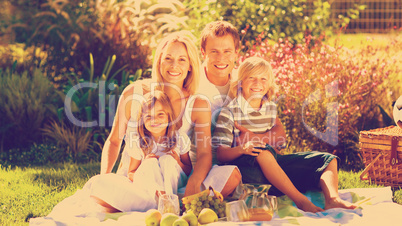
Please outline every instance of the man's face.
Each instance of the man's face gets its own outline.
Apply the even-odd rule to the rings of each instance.
[[[202,54],[204,61],[206,65],[206,71],[209,78],[225,78],[229,76],[233,69],[237,58],[237,52],[235,48],[235,44],[232,35],[224,35],[226,36],[218,37],[214,36],[207,38],[206,42],[205,49],[201,49]]]

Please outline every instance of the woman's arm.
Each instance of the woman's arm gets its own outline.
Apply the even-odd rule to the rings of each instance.
[[[189,179],[186,187],[185,196],[191,195],[200,192],[200,187],[210,170],[212,166],[211,134],[211,110],[208,102],[204,100],[197,98],[195,101],[191,118],[192,122],[195,123],[194,135],[196,142],[197,151],[196,152],[197,160],[192,174]]]
[[[134,86],[143,88],[137,85],[141,83],[134,83],[125,88],[125,89],[120,97],[111,131],[104,145],[102,150],[101,163],[101,174],[109,173],[111,172],[116,161],[121,147],[122,141],[125,135],[127,127],[128,121],[131,115],[131,107],[133,100],[132,96],[134,91]]]
[[[138,160],[132,157],[130,157],[130,162],[128,172],[128,177],[132,182],[133,180],[133,178],[134,174],[140,165],[141,164],[141,160]]]
[[[191,172],[192,168],[192,166],[191,161],[189,156],[189,152],[186,153],[182,155],[180,155],[180,161],[178,161],[178,162],[180,166],[183,170],[186,175],[189,176]]]

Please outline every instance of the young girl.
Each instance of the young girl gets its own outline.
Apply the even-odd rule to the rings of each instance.
[[[238,73],[239,79],[233,87],[236,98],[223,108],[218,118],[212,142],[217,151],[217,158],[221,163],[238,165],[243,178],[243,183],[268,183],[273,185],[269,192],[278,195],[286,195],[293,200],[298,207],[307,212],[316,212],[324,210],[316,206],[301,193],[308,190],[321,189],[325,198],[325,209],[338,207],[352,209],[357,206],[339,199],[338,188],[337,160],[335,155],[321,152],[306,152],[283,155],[277,153],[274,149],[286,143],[286,135],[283,126],[277,116],[276,104],[272,100],[276,90],[273,73],[270,64],[262,58],[252,57],[247,59],[240,65]]]
[[[145,188],[152,193],[165,192],[169,194],[177,194],[177,189],[186,186],[187,178],[191,171],[192,167],[189,155],[190,145],[190,141],[186,134],[178,132],[177,123],[172,120],[176,118],[168,98],[163,92],[156,90],[146,94],[140,108],[137,120],[137,131],[127,134],[128,137],[125,150],[122,155],[121,166],[117,173],[127,177],[134,183]]]

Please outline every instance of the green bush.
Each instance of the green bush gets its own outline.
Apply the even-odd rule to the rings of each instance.
[[[43,74],[38,70],[34,70],[33,74],[26,71],[20,74],[13,71],[13,69],[0,70],[0,107],[0,134],[1,150],[17,147],[22,147],[30,145],[31,143],[40,141],[41,137],[40,127],[41,129],[46,121],[56,116],[56,111],[57,107],[60,103],[60,98],[58,92]]]
[[[356,4],[348,10],[347,15],[338,15],[338,20],[331,20],[331,8],[330,1],[320,0],[311,1],[307,0],[285,0],[281,1],[275,0],[244,0],[240,1],[232,0],[208,1],[188,0],[184,0],[189,16],[187,23],[195,35],[199,36],[201,29],[209,22],[216,20],[225,20],[230,22],[241,31],[243,44],[247,47],[251,46],[256,38],[263,39],[267,37],[272,40],[277,41],[281,38],[286,38],[292,43],[302,43],[304,37],[308,35],[317,36],[325,34],[330,35],[333,30],[345,25],[349,22],[350,18],[355,18],[364,7]]]
[[[289,151],[320,150],[334,153],[341,157],[343,167],[358,169],[362,166],[358,150],[358,131],[381,127],[380,112],[378,105],[385,105],[391,103],[389,92],[390,88],[386,82],[389,75],[395,75],[401,72],[389,59],[381,57],[376,59],[372,46],[353,52],[340,47],[331,47],[323,44],[317,39],[311,44],[314,38],[310,37],[302,44],[294,45],[285,40],[281,40],[277,43],[271,44],[268,40],[258,41],[240,60],[249,56],[261,56],[271,62],[277,84],[281,87],[278,99],[279,117],[284,125],[288,136]]]
[[[24,44],[18,43],[16,44],[0,45],[0,68],[5,68],[9,67],[13,65],[15,71],[19,73],[27,70],[31,71],[35,68],[39,68],[43,67],[46,62],[47,54],[38,47],[32,46],[26,48]]]
[[[181,24],[185,22],[185,17],[174,16],[180,12],[183,6],[179,0],[170,0],[167,4],[154,0],[150,1],[144,0],[103,0],[99,1],[83,0],[68,1],[62,0],[39,1],[34,3],[28,1],[12,0],[12,5],[18,10],[8,29],[13,31],[15,35],[15,41],[37,46],[43,48],[48,54],[46,70],[53,82],[63,83],[67,80],[62,76],[70,71],[80,75],[89,64],[87,56],[92,53],[96,61],[105,62],[108,56],[116,55],[119,60],[115,63],[118,68],[128,65],[127,70],[133,73],[138,69],[150,68],[152,51],[158,39],[164,34],[181,28]],[[96,75],[100,74],[102,68],[95,68]]]
[[[28,147],[18,148],[14,148],[3,151],[5,152],[0,152],[0,165],[5,167],[10,166],[39,166],[57,162],[65,162],[65,160],[59,158],[55,154],[57,150],[57,146],[51,143],[43,144],[38,144],[34,143]]]

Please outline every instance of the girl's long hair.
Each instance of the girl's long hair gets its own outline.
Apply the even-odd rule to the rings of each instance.
[[[154,90],[144,95],[144,100],[141,105],[137,119],[138,123],[138,128],[139,143],[140,147],[143,151],[145,156],[151,153],[154,147],[154,141],[151,132],[146,129],[145,124],[143,117],[144,113],[153,110],[154,106],[158,102],[162,105],[163,109],[168,116],[168,125],[166,129],[166,132],[163,138],[163,143],[166,147],[163,152],[168,152],[176,147],[177,142],[176,137],[176,131],[178,128],[174,120],[176,118],[174,113],[173,108],[167,95],[162,92],[158,90]]]

